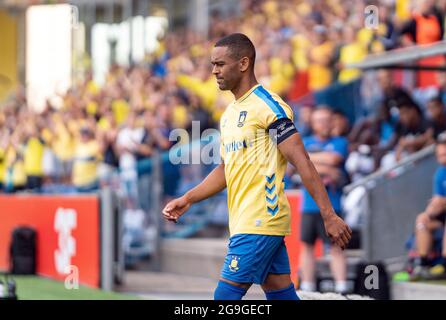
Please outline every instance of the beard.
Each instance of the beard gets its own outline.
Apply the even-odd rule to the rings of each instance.
[[[221,81],[217,81],[218,86],[220,90],[225,91],[225,90],[229,90],[228,86],[228,82],[225,80],[219,80]]]

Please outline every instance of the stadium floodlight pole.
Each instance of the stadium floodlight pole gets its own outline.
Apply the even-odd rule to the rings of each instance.
[[[130,65],[133,65],[133,25],[132,21],[133,7],[133,0],[127,0],[122,3],[123,8],[122,9],[122,21],[124,21],[128,20],[129,26],[128,32],[129,40],[129,44],[128,61]]]

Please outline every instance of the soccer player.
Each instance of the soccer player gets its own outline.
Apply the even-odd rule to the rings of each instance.
[[[215,44],[211,55],[212,71],[221,90],[230,90],[236,99],[226,109],[220,120],[222,162],[198,185],[180,197],[168,203],[163,210],[163,215],[167,220],[176,221],[187,211],[192,204],[212,196],[228,187],[229,226],[230,234],[228,250],[217,287],[214,293],[214,300],[240,300],[253,283],[260,284],[268,299],[299,300],[290,277],[289,261],[283,237],[290,233],[290,208],[284,192],[283,180],[287,161],[294,165],[301,177],[306,188],[318,205],[327,234],[333,243],[344,249],[351,237],[351,230],[334,212],[323,184],[304,148],[301,138],[294,126],[292,109],[278,96],[267,90],[257,82],[254,72],[255,49],[248,37],[243,34],[236,33],[222,38]]]

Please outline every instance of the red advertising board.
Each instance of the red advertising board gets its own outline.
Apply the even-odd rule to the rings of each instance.
[[[290,262],[291,274],[291,278],[297,285],[297,279],[298,269],[300,258],[301,249],[300,232],[301,210],[301,200],[302,202],[301,192],[297,190],[290,191],[285,191],[290,205],[291,213],[291,235],[285,237],[285,241]],[[323,253],[323,245],[321,241],[317,240],[315,247],[315,253],[316,257],[320,257]]]
[[[12,231],[19,226],[29,226],[34,228],[37,232],[37,274],[60,280],[66,279],[68,274],[73,273],[74,267],[79,277],[79,283],[94,287],[100,287],[100,222],[99,201],[96,196],[66,196],[0,195],[0,270],[9,270],[9,250]]]

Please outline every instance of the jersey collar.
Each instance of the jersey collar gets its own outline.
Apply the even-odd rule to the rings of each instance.
[[[261,85],[259,84],[257,84],[254,86],[249,90],[242,96],[238,99],[235,102],[235,104],[241,103],[244,100],[258,87]]]

